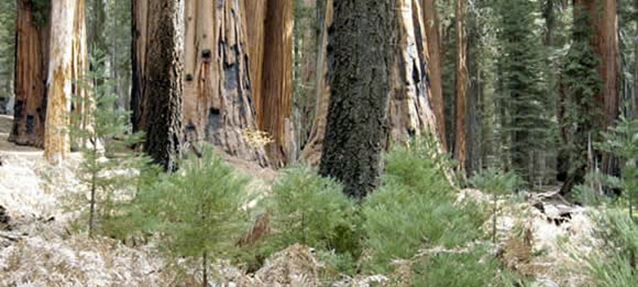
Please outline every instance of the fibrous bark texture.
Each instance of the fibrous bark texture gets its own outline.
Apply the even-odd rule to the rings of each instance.
[[[329,61],[332,57],[332,48],[328,50],[329,39],[332,33],[329,33],[329,30],[332,25],[333,17],[333,0],[325,0],[326,6],[324,10],[323,22],[321,26],[321,33],[318,42],[316,78],[315,82],[316,86],[315,90],[316,96],[315,115],[308,142],[305,146],[300,155],[300,159],[311,165],[315,166],[319,164],[324,141],[329,101],[330,101],[330,88],[329,71],[330,65]]]
[[[60,164],[66,157],[70,149],[69,136],[65,129],[69,126],[69,115],[71,108],[71,100],[74,90],[74,81],[78,79],[83,61],[80,57],[85,54],[85,49],[84,11],[84,0],[53,0],[51,4],[51,32],[49,56],[50,57],[47,90],[48,97],[44,141],[44,156],[51,164]]]
[[[17,0],[16,45],[15,90],[14,121],[8,141],[21,145],[29,145],[43,148],[46,111],[46,85],[49,60],[49,36],[50,26],[48,21],[41,26],[34,22],[32,6],[28,0]]]
[[[391,136],[390,140],[406,143],[412,136],[417,136],[424,132],[431,132],[436,135],[436,119],[432,109],[429,95],[430,91],[428,84],[428,48],[420,2],[416,0],[397,0],[397,17],[398,45],[395,46],[394,53],[395,60],[393,64],[391,82],[392,86],[390,100],[389,113]]]
[[[465,17],[465,0],[457,0],[455,11],[456,42],[455,81],[456,102],[455,115],[455,134],[454,157],[458,163],[458,170],[462,171],[465,169],[466,151],[466,90],[467,78],[466,55],[466,40],[464,19]]]
[[[334,72],[331,77],[332,83],[332,93],[329,105],[325,139],[320,167],[320,174],[338,179],[344,183],[344,193],[359,198],[363,197],[376,187],[381,170],[381,154],[385,147],[387,128],[387,116],[388,98],[392,86],[390,77],[393,64],[393,48],[396,44],[394,40],[396,1],[378,0],[341,0],[334,3]]]
[[[268,165],[263,147],[254,144],[249,135],[256,130],[255,111],[251,96],[252,88],[249,73],[249,59],[246,28],[246,17],[242,0],[211,1],[207,0],[187,0],[185,13],[186,27],[185,54],[184,120],[188,141],[205,141],[213,143],[230,155],[257,162],[264,166]]]
[[[620,81],[619,77],[620,65],[618,34],[617,0],[574,0],[575,7],[584,9],[589,12],[589,21],[593,31],[594,35],[591,40],[591,44],[600,58],[601,62],[598,71],[603,82],[603,88],[601,93],[596,97],[597,101],[603,108],[603,115],[597,123],[600,129],[604,130],[615,125],[615,121],[619,114],[618,106],[619,104],[619,85]],[[616,166],[611,156],[607,154],[603,156],[603,161],[601,170],[605,173],[612,173]]]
[[[436,119],[436,131],[443,149],[447,149],[444,104],[442,82],[443,84],[442,75],[440,43],[439,28],[439,22],[437,13],[435,0],[422,0],[422,8],[424,17],[425,33],[427,40],[427,44],[429,55],[429,60],[427,64],[429,75],[429,83],[430,91],[429,93],[431,105]]]
[[[137,0],[131,1],[132,9],[132,50],[131,54],[132,70],[131,101],[131,108],[132,112],[131,119],[133,130],[135,132],[145,130],[145,124],[143,118],[146,96],[145,98],[144,88],[146,80],[145,67],[146,69],[146,49],[148,34],[147,28],[148,10],[148,0]]]
[[[93,121],[89,116],[89,110],[95,108],[95,104],[90,97],[87,97],[86,91],[80,87],[77,83],[85,78],[84,73],[89,69],[88,58],[85,6],[85,0],[76,0],[76,5],[73,26],[72,53],[72,72],[71,77],[72,81],[71,94],[75,100],[71,100],[71,109],[74,115],[71,119],[71,123],[75,129],[82,130],[88,130],[93,129]],[[72,139],[76,144],[85,146],[90,143],[82,142],[78,139]]]
[[[183,22],[184,4],[183,0],[154,0],[148,3],[148,36],[150,40],[147,44],[147,59],[145,73],[147,77],[144,88],[146,97],[145,116],[144,122],[147,134],[145,149],[155,162],[164,167],[166,171],[176,170],[176,162],[180,153],[182,136],[182,109],[184,40],[184,29]]]
[[[243,0],[245,9],[246,19],[247,40],[250,69],[249,68],[250,76],[252,97],[255,109],[256,120],[261,117],[260,113],[262,89],[262,79],[264,64],[264,42],[266,31],[266,25],[265,27],[266,18],[267,4],[268,0]]]
[[[293,44],[293,0],[269,0],[267,6],[267,13],[265,25],[266,31],[264,47],[264,52],[267,56],[263,58],[262,90],[257,122],[260,129],[266,132],[272,137],[273,141],[266,146],[266,151],[272,167],[281,167],[285,165],[290,144],[287,140],[286,133],[286,119],[290,119],[292,105],[292,74],[293,60],[292,56]]]

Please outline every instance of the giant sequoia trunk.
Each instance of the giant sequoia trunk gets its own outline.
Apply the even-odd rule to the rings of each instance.
[[[144,130],[145,126],[143,120],[143,115],[146,97],[143,89],[146,81],[145,69],[146,59],[147,26],[148,12],[148,0],[137,0],[131,1],[132,21],[132,41],[131,54],[132,72],[131,95],[131,101],[130,105],[132,110],[131,119],[133,130],[135,132]]]
[[[66,157],[70,149],[69,134],[64,130],[69,126],[69,122],[73,94],[82,97],[82,91],[73,83],[81,78],[86,66],[86,42],[84,0],[53,0],[51,4],[51,32],[49,56],[49,69],[47,89],[48,100],[47,104],[44,140],[44,156],[51,164],[60,164]],[[88,119],[79,116],[80,121],[78,125],[86,128]],[[86,107],[85,105],[75,107],[77,112],[81,114]],[[90,104],[84,100],[84,104]]]
[[[419,0],[397,0],[396,4],[397,16],[396,28],[398,32],[398,45],[395,46],[392,73],[392,85],[389,108],[389,115],[391,135],[390,140],[406,143],[413,136],[419,135],[423,132],[431,132],[436,135],[437,129],[437,121],[431,105],[428,71],[427,67],[429,54],[425,31],[426,31]]]
[[[246,18],[241,0],[212,1],[206,0],[187,0],[185,12],[186,24],[185,57],[184,120],[188,139],[192,141],[204,140],[213,143],[229,154],[248,160],[256,161],[263,165],[267,165],[264,148],[254,144],[249,135],[256,130],[254,107],[251,96],[252,88],[249,76],[249,58],[245,24]]]
[[[456,50],[455,72],[456,97],[455,120],[455,134],[454,157],[458,163],[458,170],[462,172],[465,168],[466,152],[466,86],[467,78],[466,53],[465,18],[465,0],[456,0],[455,16]]]
[[[443,149],[447,149],[445,119],[443,91],[443,87],[440,44],[439,29],[439,22],[436,10],[436,5],[435,0],[422,0],[423,5],[422,9],[424,14],[425,32],[427,36],[427,43],[429,54],[429,60],[427,64],[429,74],[430,100],[432,108],[436,118],[437,127],[436,131],[439,139],[441,142]]]
[[[594,35],[591,40],[591,44],[601,60],[598,71],[603,82],[603,87],[602,91],[596,98],[599,105],[603,107],[603,116],[597,121],[597,125],[600,130],[604,130],[614,125],[619,113],[618,107],[619,103],[619,85],[620,81],[619,77],[620,65],[618,37],[617,30],[618,26],[617,7],[617,0],[575,0],[575,7],[580,7],[589,13],[589,21],[593,31]],[[616,172],[617,164],[610,155],[604,154],[601,169],[604,173],[610,174]]]
[[[388,97],[392,88],[391,75],[394,47],[396,1],[374,0],[341,0],[334,3],[334,70],[331,78],[333,91],[329,105],[325,139],[319,172],[325,176],[330,176],[342,181],[344,185],[344,193],[360,198],[366,195],[376,187],[381,170],[381,154],[385,147],[387,128],[387,117]]]
[[[49,60],[49,34],[50,28],[49,21],[36,21],[33,13],[38,13],[48,15],[50,11],[35,11],[29,0],[18,0],[17,4],[15,62],[15,93],[16,99],[14,107],[14,122],[8,140],[19,145],[29,145],[39,147],[44,147],[44,135],[46,112],[46,85]]]
[[[147,134],[145,149],[151,157],[167,171],[175,170],[177,159],[180,153],[182,136],[182,111],[183,73],[184,41],[183,12],[184,4],[183,0],[154,0],[148,3],[148,20],[147,34],[150,40],[147,44],[147,61],[145,71],[146,78],[144,90],[147,97],[143,122],[144,121]]]
[[[266,20],[267,0],[262,0],[258,1],[254,0],[243,0],[245,9],[247,33],[247,46],[250,68],[249,67],[251,87],[251,93],[255,109],[255,115],[257,120],[261,117],[260,113],[262,89],[262,79],[264,64],[264,42],[266,31],[265,25],[264,24]]]
[[[264,48],[263,69],[261,88],[262,88],[260,104],[257,108],[257,122],[260,129],[271,135],[273,141],[266,146],[266,151],[272,165],[276,167],[283,167],[288,156],[291,142],[287,141],[286,130],[286,119],[290,120],[292,104],[292,71],[293,61],[292,57],[293,43],[293,0],[268,0],[265,26],[266,30]]]
[[[292,100],[293,32],[293,0],[275,0],[265,1],[243,0],[246,13],[247,38],[250,66],[250,78],[252,85],[252,93],[255,110],[256,120],[258,128],[271,136],[273,141],[266,146],[267,155],[272,166],[281,167],[285,165],[290,149],[290,142],[286,133],[286,119],[290,118]]]

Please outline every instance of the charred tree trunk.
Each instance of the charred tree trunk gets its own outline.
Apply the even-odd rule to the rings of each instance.
[[[146,66],[146,48],[148,35],[147,26],[149,0],[137,0],[131,1],[132,9],[132,41],[131,54],[132,72],[131,95],[131,100],[130,107],[132,111],[131,118],[132,125],[134,133],[145,129],[145,124],[143,118],[146,97],[144,91],[146,80],[146,76],[145,72]]]
[[[249,134],[257,130],[255,119],[255,107],[252,101],[252,88],[250,79],[248,45],[246,41],[246,18],[241,0],[214,1],[202,0],[186,0],[186,24],[184,108],[184,121],[188,140],[193,141],[203,140],[215,144],[228,154],[248,160],[256,161],[263,166],[268,165],[263,147],[253,143]]]
[[[419,0],[400,0],[396,2],[397,18],[394,28],[397,32],[398,41],[392,52],[394,59],[390,68],[390,77],[391,93],[389,97],[388,114],[390,131],[388,141],[406,142],[410,137],[419,135],[425,131],[435,132],[438,124],[433,108],[433,104],[430,100],[430,87],[428,81],[428,41]],[[331,94],[331,85],[327,75],[336,73],[332,67],[333,49],[331,44],[333,35],[330,26],[332,18],[332,0],[327,0],[326,14],[321,36],[317,60],[317,102],[314,122],[309,141],[300,157],[311,165],[319,162],[325,134],[326,121]]]
[[[440,47],[439,24],[435,0],[422,0],[423,5],[423,9],[425,29],[425,35],[427,35],[427,45],[429,53],[429,60],[427,64],[429,74],[430,100],[432,108],[436,118],[437,127],[436,132],[444,150],[447,149],[446,135],[444,98],[443,97],[441,55]]]
[[[257,108],[257,121],[259,129],[267,132],[274,140],[266,146],[266,151],[272,166],[281,167],[285,165],[290,145],[286,136],[286,119],[290,120],[292,104],[293,30],[294,21],[293,14],[293,0],[268,0],[265,26],[266,30],[264,48],[263,66],[261,99],[260,104]]]
[[[53,0],[51,4],[51,26],[49,74],[47,89],[48,96],[44,142],[44,156],[51,164],[60,164],[66,158],[70,148],[69,134],[65,130],[70,124],[69,115],[72,103],[71,99],[74,94],[81,94],[79,88],[73,83],[80,78],[85,68],[86,44],[84,4],[84,0]],[[77,107],[77,113],[82,113],[85,107]],[[85,127],[86,122],[83,118],[80,124]]]
[[[336,32],[334,40],[334,72],[331,77],[333,90],[329,105],[325,139],[320,168],[320,174],[338,179],[344,183],[344,193],[357,198],[362,198],[376,187],[381,170],[381,154],[385,147],[387,124],[388,97],[392,89],[391,77],[395,31],[395,21],[396,1],[374,0],[341,0],[334,3],[334,28]]]
[[[44,21],[34,19],[34,12],[47,15],[51,11],[35,11],[29,0],[18,0],[17,4],[15,60],[15,90],[14,121],[8,141],[21,145],[28,145],[38,147],[44,147],[44,136],[47,100],[47,90],[46,86],[49,60],[49,37],[50,27],[49,18]]]
[[[148,37],[154,40],[147,43],[147,59],[145,73],[147,77],[144,89],[148,97],[144,121],[146,126],[147,135],[145,149],[152,158],[167,171],[171,171],[177,169],[176,162],[180,153],[182,136],[182,123],[183,59],[184,55],[183,44],[184,37],[183,22],[183,8],[184,2],[180,0],[153,0],[148,7]]]
[[[456,89],[455,130],[455,138],[454,157],[458,163],[458,170],[462,172],[465,168],[466,152],[466,90],[467,78],[466,55],[466,46],[465,23],[465,0],[456,0],[455,16],[456,36],[456,44],[455,81]]]

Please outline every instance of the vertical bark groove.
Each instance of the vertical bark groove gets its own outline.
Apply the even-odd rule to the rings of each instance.
[[[432,108],[435,115],[437,128],[435,128],[443,149],[447,150],[445,119],[443,91],[442,85],[443,81],[442,78],[441,55],[439,29],[439,21],[436,10],[436,5],[435,0],[422,0],[422,6],[425,28],[425,33],[427,36],[427,44],[429,55],[428,67],[429,75],[430,99]]]
[[[45,26],[35,26],[32,8],[27,0],[17,0],[16,41],[15,53],[16,57],[14,90],[15,88],[14,122],[8,140],[19,145],[28,145],[42,148],[44,145],[44,135],[46,115],[47,95],[46,85],[49,59],[49,40],[50,24],[46,22]]]
[[[292,71],[293,61],[292,57],[293,43],[293,0],[268,0],[265,25],[266,32],[264,46],[264,52],[261,87],[262,87],[260,104],[257,108],[258,112],[257,123],[259,128],[271,135],[273,141],[266,146],[266,151],[272,166],[281,167],[285,165],[289,147],[286,135],[286,119],[290,119],[292,104]]]

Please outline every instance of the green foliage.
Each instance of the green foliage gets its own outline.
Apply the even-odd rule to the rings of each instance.
[[[621,181],[624,194],[628,198],[630,216],[633,216],[633,208],[638,200],[638,120],[631,120],[621,116],[617,122],[615,127],[611,127],[608,132],[603,132],[603,137],[605,141],[597,145],[600,149],[611,153],[619,157],[622,161],[622,174]]]
[[[492,224],[493,229],[492,232],[492,239],[495,244],[496,241],[496,228],[498,204],[497,200],[498,196],[506,193],[515,191],[518,187],[522,185],[523,180],[515,173],[511,171],[504,173],[497,169],[489,168],[490,169],[482,170],[473,176],[470,181],[473,187],[480,189],[493,195]]]
[[[28,0],[27,2],[32,12],[33,25],[36,27],[41,27],[46,26],[49,22],[51,6],[51,0]]]
[[[406,259],[415,255],[419,249],[429,246],[455,247],[482,236],[480,228],[485,219],[485,213],[480,205],[473,203],[456,203],[453,189],[436,160],[431,160],[435,150],[428,146],[427,140],[418,140],[412,144],[412,148],[404,147],[395,147],[386,157],[386,172],[383,176],[383,186],[366,198],[362,205],[362,213],[365,219],[363,225],[367,238],[364,246],[373,253],[366,263],[366,268],[374,272],[389,272],[389,264],[393,259],[400,258]]]
[[[200,256],[206,254],[215,258],[232,254],[237,239],[246,226],[247,213],[242,210],[242,205],[247,199],[245,187],[248,180],[236,174],[212,148],[207,147],[203,149],[201,158],[193,156],[184,160],[180,165],[181,170],[175,174],[170,174],[153,186],[141,190],[131,206],[129,217],[137,219],[136,225],[144,232],[159,233],[165,240],[165,249],[177,257],[185,256],[190,257]]]
[[[638,271],[636,267],[638,250],[638,224],[624,213],[619,210],[612,209],[602,213],[598,220],[598,229],[596,233],[597,238],[606,242],[603,249],[598,251],[586,258],[588,263],[588,267],[594,283],[598,286],[609,287],[632,286],[638,281]]]
[[[343,194],[342,187],[339,183],[331,179],[320,177],[315,171],[305,167],[294,167],[284,170],[272,189],[272,196],[265,200],[266,208],[271,215],[271,228],[276,230],[255,246],[253,257],[265,258],[275,252],[293,244],[299,243],[316,248],[325,252],[331,252],[341,258],[358,258],[361,251],[360,243],[362,239],[361,233],[359,229],[360,221],[355,202]],[[345,265],[338,268],[350,268]]]
[[[570,155],[567,159],[570,163],[570,174],[585,168],[587,161],[587,151],[588,143],[597,141],[597,135],[595,123],[597,119],[601,117],[601,109],[595,98],[602,88],[602,81],[597,71],[600,60],[590,44],[592,32],[588,24],[588,13],[584,12],[575,21],[572,32],[572,43],[563,60],[561,83],[564,88],[564,93],[561,104],[565,112],[560,123],[565,135],[561,143],[563,153]]]
[[[498,34],[500,58],[498,64],[500,80],[497,92],[502,127],[501,136],[507,143],[508,159],[514,169],[530,182],[540,176],[537,172],[537,155],[548,153],[551,137],[549,133],[554,115],[551,106],[552,99],[547,96],[546,60],[547,56],[537,33],[538,29],[536,22],[536,3],[528,0],[504,0],[497,1],[501,22],[500,30]]]
[[[487,168],[489,169],[482,170],[475,174],[470,180],[470,182],[473,187],[492,194],[502,195],[516,191],[519,187],[523,185],[523,181],[514,171],[505,172],[492,168]]]
[[[9,97],[13,95],[14,60],[15,50],[15,37],[16,7],[16,1],[0,1],[0,98],[5,97]]]
[[[589,184],[582,184],[574,186],[572,193],[574,198],[579,202],[588,206],[599,206],[610,202],[609,197],[602,195]]]
[[[412,265],[413,276],[411,286],[417,287],[472,287],[495,286],[519,286],[517,276],[506,271],[501,273],[499,261],[489,256],[485,247],[478,246],[468,252],[454,253],[444,253],[425,256]]]
[[[328,250],[335,249],[339,252],[344,252],[357,245],[358,238],[347,238],[356,233],[356,217],[355,202],[343,194],[341,185],[334,180],[320,177],[308,168],[293,168],[287,170],[277,183],[273,187],[270,205],[273,215],[273,227],[280,231],[276,240],[281,242],[284,247],[295,243],[299,243]]]
[[[78,176],[80,181],[91,193],[88,200],[89,208],[89,236],[92,236],[94,229],[99,228],[102,233],[109,233],[101,228],[109,225],[109,221],[117,211],[117,198],[125,198],[134,196],[136,182],[141,180],[143,172],[138,176],[131,176],[127,171],[143,169],[147,166],[145,158],[139,154],[128,152],[127,147],[142,140],[142,134],[127,134],[130,129],[128,125],[129,113],[114,109],[113,104],[117,96],[109,92],[112,84],[107,78],[105,69],[95,69],[91,71],[86,71],[83,77],[76,84],[84,91],[84,95],[74,95],[73,102],[74,106],[84,112],[72,114],[72,123],[69,128],[70,133],[76,144],[76,148],[82,153],[83,159],[80,165]],[[91,57],[91,63],[96,64],[104,61],[104,55],[96,51]],[[96,82],[102,83],[97,86]]]

